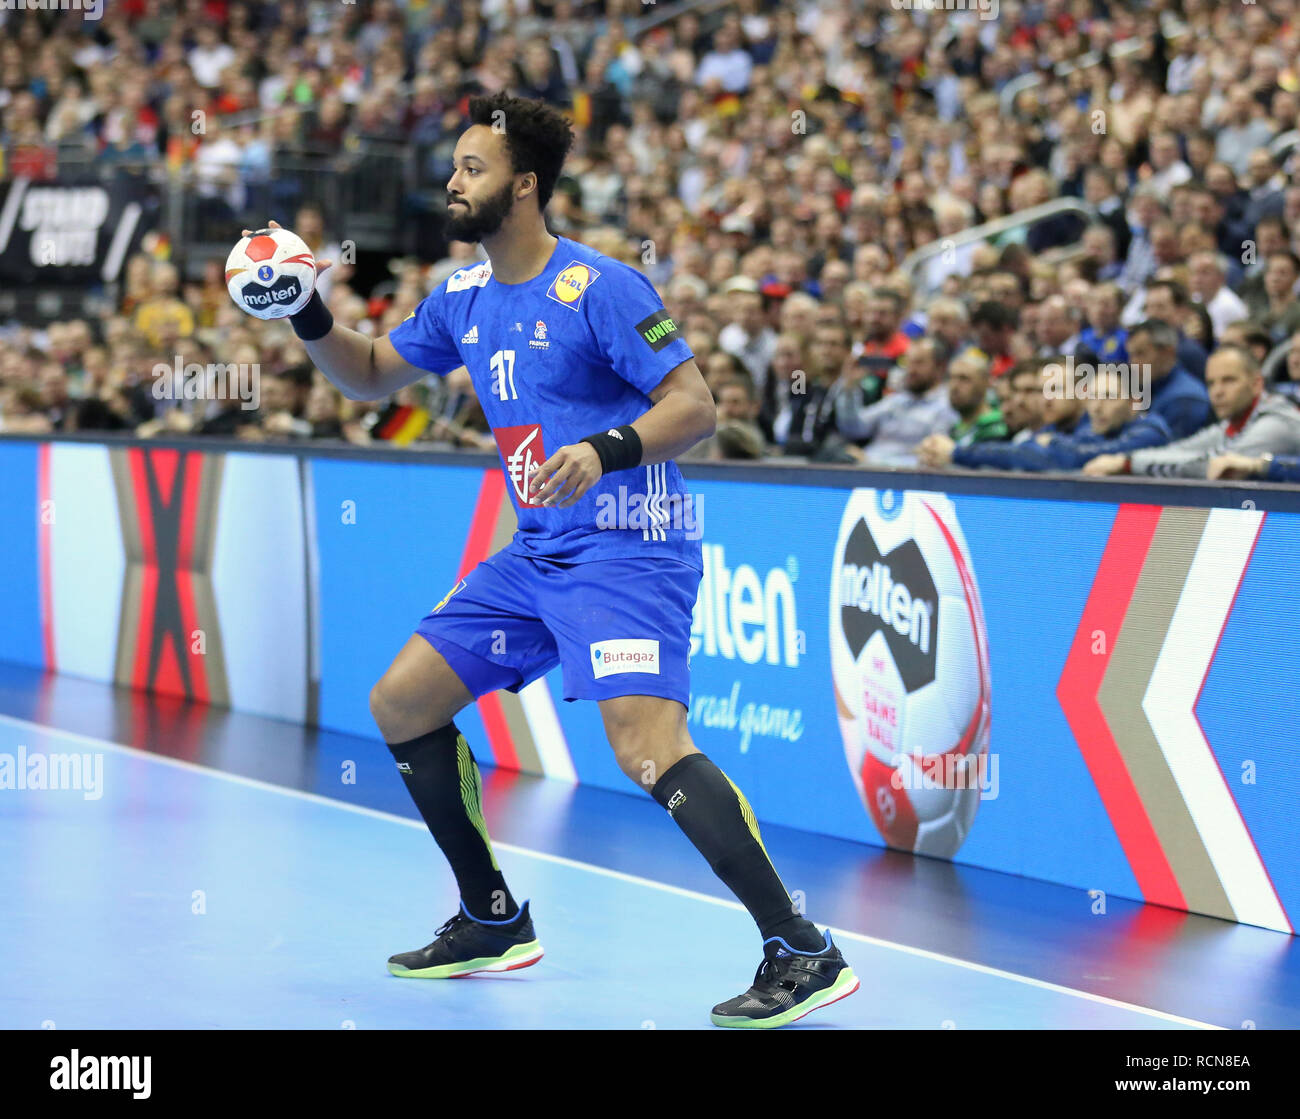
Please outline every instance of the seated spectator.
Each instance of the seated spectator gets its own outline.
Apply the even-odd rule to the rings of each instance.
[[[1267,393],[1259,366],[1248,350],[1235,346],[1223,346],[1212,355],[1207,366],[1207,387],[1218,422],[1164,447],[1137,450],[1127,454],[1104,454],[1087,462],[1083,472],[1095,476],[1124,474],[1207,478],[1211,460],[1229,453],[1253,458],[1265,454],[1300,455],[1300,410],[1279,395]]]
[[[1124,362],[1129,360],[1126,348],[1127,332],[1120,324],[1120,314],[1122,306],[1122,292],[1117,284],[1103,283],[1094,286],[1090,295],[1087,308],[1087,323],[1080,329],[1078,345],[1090,351],[1100,362]]]
[[[155,349],[164,348],[167,335],[163,324],[174,324],[175,330],[174,337],[189,338],[195,330],[194,313],[178,297],[180,278],[176,266],[166,262],[158,262],[153,267],[151,275],[151,294],[141,302],[135,315],[134,325]]]
[[[1257,317],[1267,308],[1269,300],[1264,283],[1265,272],[1271,255],[1289,249],[1285,223],[1280,216],[1270,216],[1261,219],[1254,228],[1253,247],[1254,259],[1244,266],[1243,280],[1237,289],[1251,315]]]
[[[794,407],[793,379],[797,372],[802,392],[806,375],[803,369],[804,355],[802,340],[797,334],[783,333],[777,337],[758,421],[767,441],[780,447],[785,444]]]
[[[1011,342],[1017,326],[1017,317],[1011,310],[1001,303],[986,300],[977,304],[970,321],[978,351],[991,362],[991,376],[996,380],[1010,370],[1015,360],[1011,353]]]
[[[759,459],[766,453],[766,442],[756,422],[759,405],[752,379],[744,371],[739,375],[718,384],[714,392],[717,405],[717,425],[714,434],[697,444],[678,459],[685,461],[740,459]]]
[[[1014,465],[1016,449],[1032,441],[1033,437],[1045,424],[1046,407],[1045,384],[1048,368],[1053,362],[1035,358],[1018,364],[1001,380],[1004,390],[1002,412],[1006,427],[1011,437],[1007,440],[972,441],[959,445],[950,435],[936,434],[925,439],[917,449],[918,462],[930,468],[941,469],[953,465],[971,469],[983,468],[1009,470],[1018,468]]]
[[[764,391],[768,372],[776,342],[776,333],[766,322],[762,296],[755,281],[746,277],[737,276],[727,282],[723,289],[730,294],[728,323],[718,332],[718,344],[721,349],[735,355],[743,362],[760,394]]]
[[[1037,335],[1039,344],[1037,356],[1045,356],[1053,354],[1084,357],[1079,352],[1084,351],[1090,361],[1096,358],[1083,345],[1080,330],[1080,310],[1071,307],[1064,295],[1051,295],[1040,304]]]
[[[1209,250],[1193,253],[1189,260],[1191,296],[1193,300],[1204,305],[1212,321],[1216,336],[1220,336],[1227,326],[1248,317],[1249,313],[1244,302],[1226,284],[1226,266],[1218,253]]]
[[[1258,303],[1253,317],[1275,345],[1300,329],[1300,300],[1296,295],[1296,285],[1300,278],[1300,257],[1288,250],[1281,250],[1268,257],[1264,278],[1265,299]]]
[[[962,300],[941,296],[930,301],[926,311],[926,334],[942,342],[950,355],[958,355],[972,343],[968,312]]]
[[[1162,417],[1177,440],[1198,431],[1211,421],[1211,408],[1205,384],[1177,364],[1177,334],[1173,327],[1157,320],[1148,320],[1135,327],[1129,334],[1127,342],[1130,365],[1140,368],[1149,366],[1151,373],[1152,397],[1151,410]]]
[[[1181,284],[1171,280],[1155,280],[1146,288],[1146,318],[1158,320],[1173,326],[1177,335],[1176,362],[1203,382],[1207,354],[1204,348],[1197,342],[1185,335],[1178,325],[1184,320],[1186,310],[1190,304],[1186,290]]]
[[[900,329],[904,308],[904,301],[895,291],[879,285],[873,292],[867,304],[865,317],[866,337],[861,344],[853,348],[858,367],[862,370],[863,391],[878,401],[887,387],[891,372],[898,366],[912,341]]]
[[[841,392],[847,390],[848,385],[839,385],[851,349],[847,326],[827,324],[816,328],[808,354],[808,376],[802,379],[804,392],[791,392],[791,405],[782,449],[784,454],[813,457],[826,450],[835,460],[854,461],[850,452],[839,453],[844,443],[843,437],[831,441],[836,432],[835,390],[838,384]]]
[[[1082,239],[1083,258],[1087,266],[1084,272],[1096,282],[1112,282],[1118,280],[1124,266],[1117,256],[1116,239],[1114,231],[1109,225],[1099,222],[1085,228]]]
[[[1300,406],[1300,330],[1291,336],[1284,363],[1276,375],[1270,390],[1288,398]]]
[[[975,353],[965,353],[954,359],[949,366],[949,403],[959,418],[946,433],[930,434],[915,447],[918,465],[939,468],[950,464],[954,447],[965,447],[984,442],[1004,442],[1011,436],[999,406],[990,392],[989,362]]]
[[[923,337],[913,343],[906,356],[904,381],[901,389],[866,407],[857,406],[849,394],[839,393],[836,400],[836,426],[842,437],[859,446],[866,461],[884,465],[907,466],[916,464],[916,446],[928,435],[947,431],[959,417],[949,403],[943,382],[943,356],[939,343]]]
[[[1272,338],[1260,325],[1249,319],[1233,324],[1225,330],[1219,346],[1232,345],[1241,346],[1249,350],[1256,361],[1262,365],[1275,345]]]

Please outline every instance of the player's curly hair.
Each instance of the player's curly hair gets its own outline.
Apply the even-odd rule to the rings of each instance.
[[[512,97],[503,92],[488,96],[477,96],[470,99],[469,114],[471,125],[483,125],[504,133],[513,170],[516,174],[531,171],[537,175],[539,208],[544,210],[549,201],[574,138],[570,123],[562,113],[543,102]]]

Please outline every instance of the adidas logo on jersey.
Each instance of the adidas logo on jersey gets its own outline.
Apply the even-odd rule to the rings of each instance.
[[[479,340],[477,325],[476,324],[471,327],[470,331],[462,336],[461,341],[462,344],[470,344],[477,343]]]

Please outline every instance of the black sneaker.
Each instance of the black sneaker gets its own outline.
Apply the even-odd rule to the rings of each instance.
[[[756,972],[754,983],[746,993],[714,1007],[711,1016],[712,1024],[725,1027],[765,1029],[785,1026],[820,1008],[840,1000],[859,989],[859,981],[832,940],[828,929],[824,934],[826,947],[820,952],[812,954],[792,948],[783,938],[774,937],[764,942],[764,960]]]
[[[536,935],[528,910],[529,902],[525,901],[514,919],[508,923],[488,924],[470,917],[462,904],[460,911],[436,930],[436,939],[424,948],[389,957],[388,968],[391,974],[401,977],[442,979],[461,977],[477,972],[499,972],[520,969],[537,963],[544,954]]]

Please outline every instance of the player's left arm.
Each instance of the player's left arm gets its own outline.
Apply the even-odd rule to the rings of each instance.
[[[578,292],[594,351],[613,371],[651,401],[652,407],[629,424],[590,434],[577,443],[562,447],[539,468],[532,481],[533,494],[545,504],[564,507],[576,503],[604,474],[669,461],[712,433],[716,426],[716,406],[681,332],[648,278],[625,264],[607,260],[600,271]]]
[[[716,426],[716,406],[711,393],[695,361],[692,357],[676,366],[648,394],[653,406],[630,425],[642,444],[639,465],[650,465],[671,460],[714,433]],[[534,474],[530,489],[543,505],[565,507],[575,504],[603,475],[602,460],[595,446],[587,441],[559,448]]]

